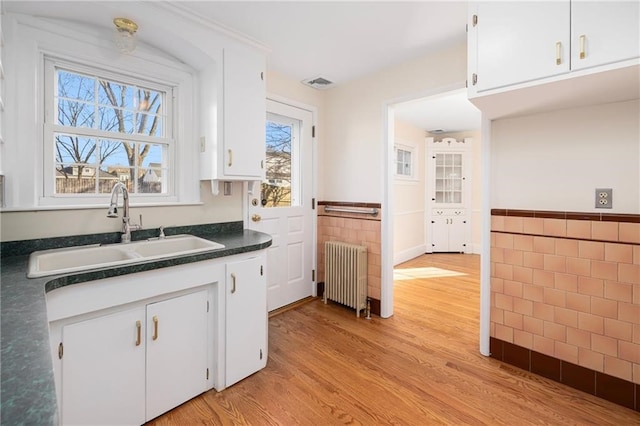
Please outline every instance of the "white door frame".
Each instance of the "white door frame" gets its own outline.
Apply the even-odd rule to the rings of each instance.
[[[381,317],[386,318],[393,316],[393,219],[391,214],[393,205],[393,175],[392,171],[394,131],[394,105],[400,103],[426,97],[438,95],[467,87],[465,81],[436,88],[423,92],[385,101],[382,106],[383,125],[382,144],[382,208],[386,213],[382,215],[381,226],[381,258],[382,262],[381,281]],[[483,203],[482,201],[481,261],[479,350],[481,354],[486,356],[490,355],[489,347],[490,333],[490,233],[491,216],[490,185],[490,137],[491,121],[483,115],[481,123],[481,134],[483,173],[482,178]]]
[[[312,126],[317,127],[317,107],[306,104],[278,95],[268,92],[265,99],[274,101],[304,110],[311,112],[312,116]],[[317,296],[317,208],[313,208],[312,213],[312,269],[316,271],[316,275],[312,289],[312,296]],[[312,136],[312,169],[311,173],[312,185],[312,197],[317,200],[317,150],[316,135]],[[248,228],[250,219],[249,216],[249,209],[248,192],[251,188],[251,182],[244,182],[242,198],[243,202],[243,218],[244,228]]]

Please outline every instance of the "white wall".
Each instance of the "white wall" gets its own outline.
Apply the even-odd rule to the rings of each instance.
[[[401,263],[425,253],[425,131],[410,124],[396,119],[394,127],[395,139],[396,144],[405,145],[414,149],[414,179],[395,178],[393,188],[394,193],[393,200],[394,265]]]
[[[639,100],[575,108],[493,121],[491,141],[492,193],[492,208],[640,214],[640,104]],[[613,188],[613,209],[596,209],[594,202],[594,188]]]
[[[433,94],[432,90],[449,86],[464,81],[466,77],[466,42],[433,54],[393,67],[354,81],[338,85],[327,91],[325,104],[327,115],[324,142],[321,156],[322,160],[319,170],[319,181],[324,183],[319,194],[319,199],[339,201],[366,202],[382,202],[382,144],[384,124],[384,103],[390,101],[400,101]]]

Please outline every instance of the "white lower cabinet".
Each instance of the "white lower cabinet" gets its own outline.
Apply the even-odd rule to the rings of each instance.
[[[267,315],[266,276],[264,256],[258,256],[247,259],[226,263],[226,360],[225,385],[229,386],[265,367],[267,359]]]
[[[209,373],[207,367],[207,313],[208,309],[207,290],[148,305],[146,314],[147,330],[147,351],[146,408],[147,420],[152,419],[203,392],[207,389],[207,381]]]
[[[114,425],[138,425],[145,422],[145,345],[142,341],[137,345],[137,323],[141,322],[139,331],[143,332],[142,323],[145,317],[145,307],[140,307],[67,325],[62,328],[61,371],[61,423],[67,425],[109,424]]]
[[[434,210],[432,217],[432,252],[467,252],[466,238],[467,222],[464,216],[464,210],[452,209]]]
[[[60,420],[63,425],[140,425],[210,389],[222,390],[265,367],[267,360],[267,319],[265,250],[64,286],[47,293],[47,311]]]
[[[207,389],[207,335],[208,297],[206,289],[188,294],[67,325],[62,327],[61,369],[61,383],[62,423],[72,425],[138,425],[150,420],[201,393]]]

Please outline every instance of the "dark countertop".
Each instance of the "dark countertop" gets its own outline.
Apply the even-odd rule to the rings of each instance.
[[[165,230],[166,235],[191,234],[223,244],[224,248],[195,254],[116,267],[70,274],[29,279],[26,275],[29,255],[32,251],[58,247],[100,243],[111,243],[117,241],[119,233],[2,243],[2,253],[0,277],[0,337],[1,389],[0,396],[1,424],[22,425],[58,425],[56,397],[50,346],[45,294],[53,289],[72,284],[206,260],[259,250],[269,247],[272,243],[271,236],[263,233],[242,229],[242,221],[225,224],[198,225],[191,227],[169,228]],[[134,241],[152,237],[151,231],[132,233]]]

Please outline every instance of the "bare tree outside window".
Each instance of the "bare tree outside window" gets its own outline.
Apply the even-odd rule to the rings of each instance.
[[[266,173],[265,180],[262,184],[262,192],[263,206],[268,207],[286,207],[291,206],[291,179],[292,159],[291,155],[292,143],[292,126],[280,124],[274,122],[268,121],[266,125]]]
[[[110,81],[59,69],[57,73],[57,123],[69,130],[55,133],[56,175],[56,193],[108,193],[116,181],[126,181],[130,192],[161,192],[163,145],[127,140],[127,135],[163,136],[162,108],[163,92]],[[113,137],[107,138],[84,135],[83,128],[113,133]]]

